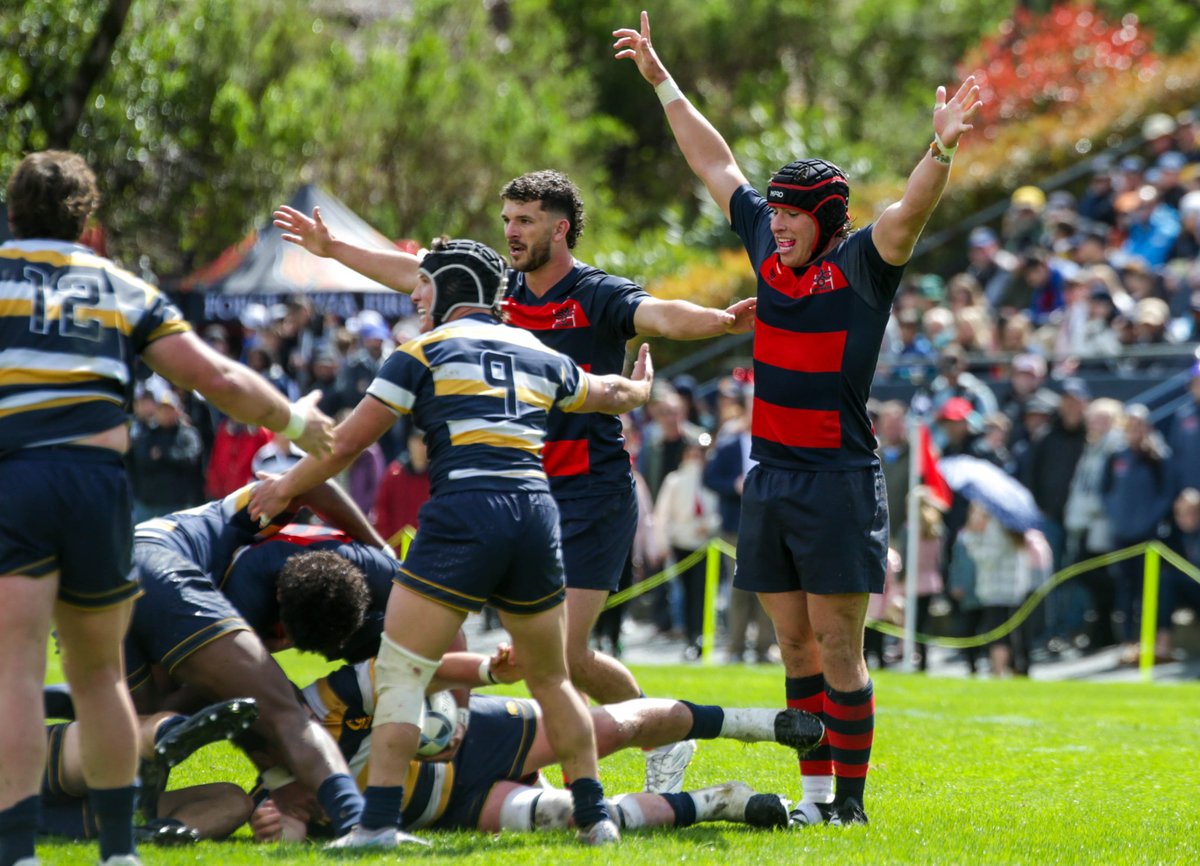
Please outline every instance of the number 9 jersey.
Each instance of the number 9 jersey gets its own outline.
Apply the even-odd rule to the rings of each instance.
[[[158,290],[80,244],[43,239],[11,241],[0,247],[0,453],[67,442],[119,426],[127,421],[137,356],[155,339],[190,330],[179,311]]]
[[[431,495],[473,490],[548,492],[549,488],[541,457],[549,410],[555,406],[567,412],[576,411],[587,397],[588,378],[573,360],[547,347],[527,331],[496,322],[490,315],[483,313],[450,321],[400,346],[384,363],[367,393],[398,414],[412,414],[415,425],[424,430],[431,460]]]

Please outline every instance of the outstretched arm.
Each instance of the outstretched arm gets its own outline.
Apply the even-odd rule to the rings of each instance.
[[[314,255],[331,258],[367,277],[400,292],[411,293],[416,285],[420,256],[398,250],[377,250],[357,246],[334,237],[323,221],[319,207],[314,207],[311,217],[283,204],[273,214],[274,225],[283,230],[283,239],[302,247]]]
[[[634,60],[640,73],[656,90],[664,104],[665,112],[676,141],[692,170],[701,180],[726,217],[730,218],[730,200],[734,191],[747,182],[722,136],[679,90],[655,52],[650,39],[650,27],[647,12],[642,11],[640,31],[624,28],[613,32],[617,59],[628,58]]]
[[[678,340],[699,339],[729,333],[746,333],[753,329],[757,299],[753,298],[740,301],[723,310],[705,307],[684,300],[665,300],[647,297],[638,307],[634,315],[634,325],[639,335],[654,337],[660,336]]]
[[[629,411],[648,402],[653,381],[653,366],[649,351],[649,345],[644,343],[639,350],[639,354],[630,378],[614,375],[599,376],[587,373],[588,391],[583,401],[577,405],[569,408],[563,407],[567,411],[578,413],[599,412],[616,415]]]
[[[983,103],[978,99],[979,90],[972,75],[966,79],[952,98],[947,102],[945,86],[937,87],[933,123],[935,139],[910,176],[902,198],[888,207],[879,218],[872,231],[872,239],[882,258],[890,264],[901,265],[906,263],[928,219],[935,208],[948,181],[952,158],[962,136],[974,127],[970,123]]]

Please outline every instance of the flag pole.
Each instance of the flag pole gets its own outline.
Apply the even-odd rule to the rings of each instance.
[[[906,499],[906,548],[904,561],[905,595],[903,654],[900,670],[913,673],[916,669],[915,659],[918,563],[920,497],[919,487],[923,472],[920,436],[921,421],[909,425],[909,459],[910,467]]]

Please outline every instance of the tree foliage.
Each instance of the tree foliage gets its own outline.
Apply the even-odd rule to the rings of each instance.
[[[129,264],[144,254],[152,268],[169,279],[206,262],[256,224],[301,181],[321,182],[390,236],[426,240],[440,233],[469,234],[499,245],[497,190],[520,172],[551,166],[569,172],[584,190],[591,219],[580,254],[631,276],[650,279],[679,273],[706,251],[735,245],[727,228],[676,152],[656,98],[629,63],[612,61],[612,29],[636,25],[637,10],[609,0],[408,0],[404,3],[291,0],[12,0],[0,8],[0,171],[6,176],[24,152],[55,145],[81,151],[100,174],[112,249]],[[831,5],[782,0],[663,0],[651,10],[655,43],[683,88],[725,134],[748,177],[759,183],[779,164],[801,153],[820,153],[844,165],[855,178],[860,219],[870,217],[871,188],[892,188],[907,172],[927,142],[933,89],[956,81],[955,63],[1020,7],[1050,6],[1038,0],[999,5],[987,0],[852,0]],[[1184,52],[1200,20],[1194,0],[1094,0],[1097,12],[1123,28],[1120,14],[1135,13],[1161,51]]]

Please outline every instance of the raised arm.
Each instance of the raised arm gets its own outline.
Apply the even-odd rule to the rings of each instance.
[[[411,293],[416,285],[420,256],[398,250],[379,250],[356,246],[334,237],[323,221],[319,207],[314,207],[311,217],[283,204],[273,214],[274,225],[283,230],[283,239],[302,247],[314,255],[331,258],[367,277],[400,292]]]
[[[634,60],[642,76],[653,86],[662,102],[673,134],[690,167],[705,185],[709,193],[728,219],[730,215],[730,200],[734,191],[747,182],[723,137],[681,92],[658,57],[651,43],[648,13],[642,11],[640,31],[626,28],[613,31],[617,59],[628,58]]]
[[[973,128],[971,122],[983,103],[978,99],[979,90],[972,75],[962,83],[954,97],[946,101],[946,87],[938,86],[933,117],[934,141],[911,174],[901,199],[889,206],[879,218],[872,231],[872,239],[882,258],[890,264],[901,265],[907,262],[926,223],[935,208],[948,181],[953,155],[963,134]]]
[[[564,407],[565,411],[580,413],[600,412],[615,415],[623,413],[645,404],[649,399],[654,373],[648,344],[641,344],[639,354],[630,378],[614,375],[599,376],[587,373],[588,391],[582,402],[569,408]]]

